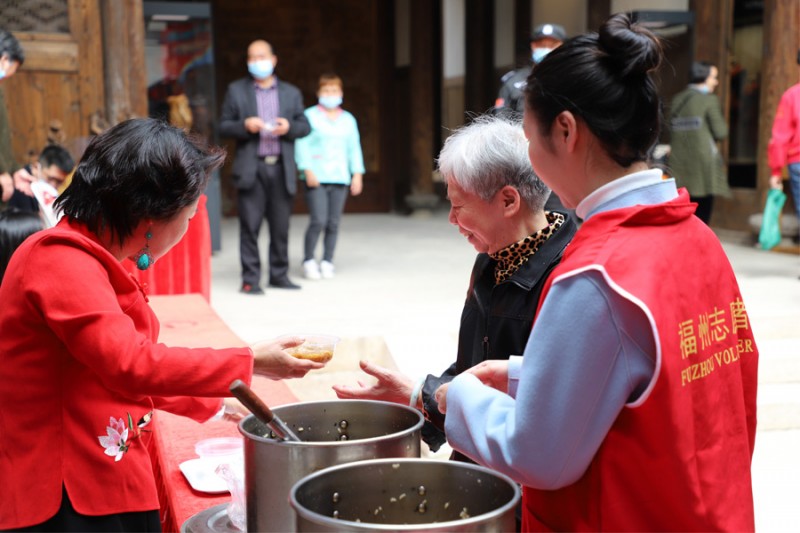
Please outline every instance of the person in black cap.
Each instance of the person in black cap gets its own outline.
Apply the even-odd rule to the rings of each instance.
[[[568,38],[562,25],[548,23],[536,26],[531,35],[530,44],[532,65],[510,71],[501,78],[502,85],[494,109],[494,114],[514,114],[522,116],[524,109],[524,100],[523,91],[525,87],[527,78],[530,74],[532,66],[542,61],[548,53],[562,44]],[[545,204],[545,211],[554,211],[567,212],[571,218],[577,220],[574,210],[570,210],[564,207],[557,195],[552,193]]]
[[[495,105],[495,112],[500,113],[507,111],[516,112],[522,115],[524,108],[524,100],[522,91],[525,86],[527,77],[530,73],[532,64],[506,73],[501,79],[501,87]],[[531,35],[530,42],[531,56],[533,65],[538,63],[551,51],[561,45],[567,37],[564,29],[561,25],[548,23],[536,26]]]

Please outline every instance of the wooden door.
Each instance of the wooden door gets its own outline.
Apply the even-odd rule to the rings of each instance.
[[[25,61],[21,69],[3,85],[11,132],[13,153],[18,163],[26,162],[29,152],[38,153],[48,142],[48,136],[56,138],[78,158],[90,136],[92,123],[105,118],[103,43],[99,0],[3,0],[0,10],[0,23],[20,40],[25,53]],[[61,133],[50,130],[60,126]]]

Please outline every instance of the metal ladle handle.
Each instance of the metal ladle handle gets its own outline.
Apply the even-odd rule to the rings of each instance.
[[[297,436],[281,419],[274,415],[270,408],[240,379],[233,381],[229,388],[230,392],[248,409],[252,412],[255,417],[271,429],[274,434],[281,440],[298,442],[301,440]]]

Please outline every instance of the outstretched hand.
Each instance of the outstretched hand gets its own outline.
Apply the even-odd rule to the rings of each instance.
[[[274,380],[290,378],[297,378],[305,376],[309,371],[323,368],[326,364],[306,359],[296,358],[287,353],[285,349],[298,346],[304,342],[303,337],[283,337],[278,339],[256,343],[251,347],[254,354],[254,374],[262,375]]]
[[[386,401],[402,404],[408,404],[414,384],[412,380],[397,371],[362,360],[359,364],[361,369],[378,380],[374,385],[366,385],[358,380],[358,386],[334,385],[332,388],[340,399],[368,399]]]
[[[223,420],[237,423],[251,413],[250,411],[235,398],[224,398],[223,403],[224,407],[223,414]]]

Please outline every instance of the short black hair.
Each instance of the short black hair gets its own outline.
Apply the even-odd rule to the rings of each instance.
[[[66,174],[69,174],[73,169],[75,164],[70,152],[61,146],[52,144],[45,147],[37,158],[44,168],[54,165]]]
[[[20,66],[24,63],[24,52],[17,38],[13,34],[6,30],[0,28],[0,57],[7,55],[10,60],[18,62]]]
[[[197,200],[207,184],[211,172],[221,166],[226,154],[221,148],[209,146],[198,137],[190,137],[181,130],[163,121],[150,118],[133,118],[120,123],[100,134],[91,141],[77,167],[70,185],[57,199],[54,208],[63,210],[64,215],[85,224],[89,230],[98,235],[106,231],[121,244],[131,235],[139,223],[146,219],[169,220]]]
[[[44,223],[39,213],[25,210],[21,210],[13,207],[10,207],[5,210],[0,212],[0,282],[2,281],[7,267],[13,253],[22,243],[27,237],[40,230],[44,229]]]
[[[691,66],[689,76],[689,83],[696,84],[704,83],[710,74],[713,65],[711,63],[704,61],[694,61]]]

